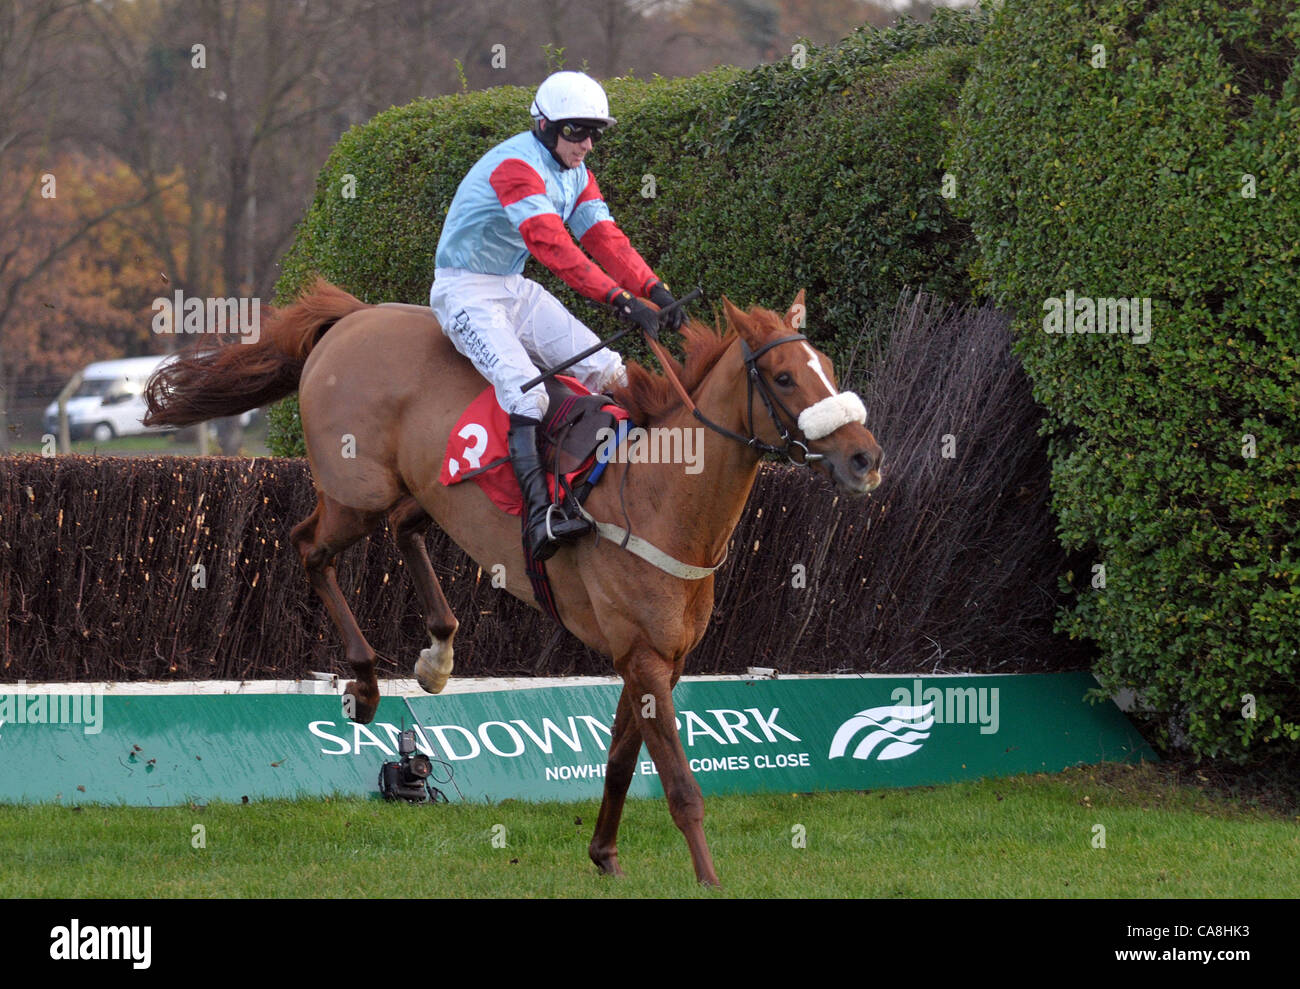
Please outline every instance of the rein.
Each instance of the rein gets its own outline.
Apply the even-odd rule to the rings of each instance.
[[[647,341],[658,359],[668,379],[685,405],[696,419],[714,431],[762,453],[784,456],[790,464],[807,467],[825,456],[811,453],[804,442],[794,439],[777,413],[776,406],[792,421],[797,422],[798,417],[791,413],[771,390],[759,371],[756,361],[767,351],[781,344],[808,340],[804,334],[792,334],[766,343],[756,351],[751,351],[744,339],[740,339],[747,375],[747,413],[750,436],[746,437],[712,421],[699,410],[675,374],[667,355],[657,340],[647,337]],[[784,445],[779,448],[758,439],[754,430],[753,399],[756,388],[763,401],[769,415]],[[790,451],[796,447],[803,451],[801,458],[796,460]]]
[[[712,421],[699,410],[672,369],[672,365],[658,341],[650,337],[646,338],[670,382],[685,405],[696,419],[712,430],[759,452],[783,455],[791,464],[808,467],[824,455],[810,453],[806,444],[793,438],[776,411],[777,406],[791,421],[798,422],[798,418],[773,394],[759,372],[756,360],[770,349],[781,344],[807,340],[803,334],[793,334],[766,343],[756,351],[751,351],[747,343],[741,338],[742,353],[747,371],[747,411],[750,436],[746,437]],[[698,580],[711,576],[727,559],[725,547],[722,559],[712,566],[700,567],[679,561],[640,537],[633,535],[630,530],[596,520],[579,503],[578,512],[596,527],[598,535],[620,543],[621,547],[673,576],[688,580]],[[753,425],[753,398],[756,388],[784,445],[779,448],[757,439]],[[803,451],[802,459],[796,460],[790,453],[795,446]]]

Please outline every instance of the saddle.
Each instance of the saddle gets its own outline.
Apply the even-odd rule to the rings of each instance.
[[[551,377],[544,382],[550,401],[539,439],[539,454],[548,474],[569,476],[595,465],[592,458],[601,442],[628,415],[607,395],[589,393],[573,379],[568,379],[578,390]],[[617,415],[614,408],[623,414]]]
[[[573,378],[558,376],[544,381],[550,401],[539,435],[539,454],[547,475],[553,501],[562,504],[572,498],[581,504],[604,472],[605,463],[596,456],[604,439],[627,428],[628,412],[606,395],[592,394]],[[507,440],[510,420],[497,401],[494,388],[488,387],[467,407],[450,435],[440,477],[445,486],[472,479],[500,509],[515,516],[523,515],[523,499],[509,459]]]

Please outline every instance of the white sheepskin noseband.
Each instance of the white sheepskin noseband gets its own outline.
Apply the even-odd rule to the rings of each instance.
[[[842,426],[854,422],[865,425],[866,413],[864,405],[858,396],[851,392],[842,392],[821,400],[806,408],[799,414],[797,422],[799,428],[809,441],[814,441],[829,435]]]

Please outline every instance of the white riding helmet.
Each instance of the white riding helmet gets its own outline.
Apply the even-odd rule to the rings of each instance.
[[[584,73],[572,71],[561,71],[552,74],[541,84],[529,111],[535,120],[544,117],[551,121],[578,120],[601,120],[606,126],[616,123],[616,119],[610,116],[607,97],[601,85],[594,79]]]

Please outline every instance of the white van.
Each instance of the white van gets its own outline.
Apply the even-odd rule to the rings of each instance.
[[[174,358],[172,354],[91,363],[83,370],[81,384],[67,402],[67,412],[71,436],[74,440],[89,437],[98,442],[107,442],[115,437],[160,432],[164,430],[145,428],[141,421],[147,410],[143,394],[148,378],[165,362]],[[58,403],[56,399],[45,410],[45,431],[58,435]]]
[[[149,379],[159,367],[175,359],[176,355],[158,355],[92,363],[83,370],[81,384],[67,402],[70,439],[75,440],[88,437],[97,442],[106,442],[116,437],[173,431],[173,427],[146,428],[141,422],[148,408],[144,398],[144,389]],[[46,431],[57,436],[59,428],[57,399],[45,409],[44,422]],[[255,409],[240,416],[241,425],[249,426],[257,415]]]

